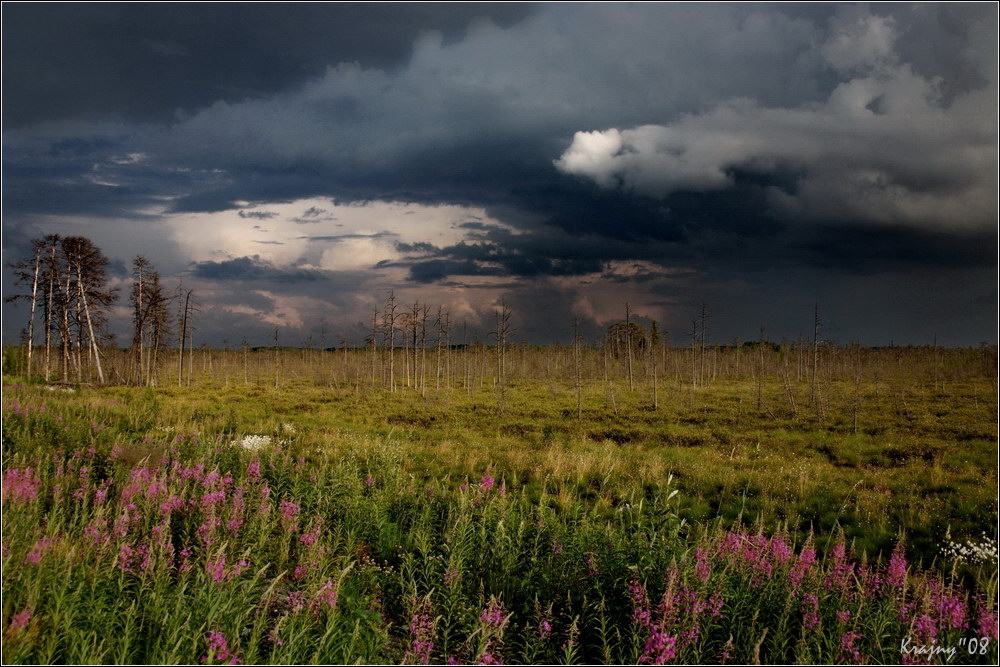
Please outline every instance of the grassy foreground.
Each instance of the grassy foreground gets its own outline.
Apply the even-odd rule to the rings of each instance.
[[[975,384],[879,417],[879,426],[864,434],[731,410],[740,390],[730,387],[652,412],[622,396],[611,415],[595,410],[580,418],[541,382],[513,390],[503,419],[460,391],[425,400],[418,395],[333,391],[317,387],[207,386],[180,389],[56,388],[7,381],[4,392],[3,577],[4,660],[21,663],[345,663],[426,663],[903,662],[992,663],[997,661],[996,556],[980,533],[995,522],[995,426]],[[942,551],[949,526],[954,540],[974,539],[971,548]]]

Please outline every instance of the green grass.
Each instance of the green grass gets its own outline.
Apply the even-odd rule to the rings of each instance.
[[[421,661],[420,641],[432,637],[431,661],[626,662],[654,657],[657,632],[674,641],[674,661],[850,662],[854,645],[866,662],[898,663],[902,640],[929,641],[929,615],[940,646],[979,635],[979,617],[995,618],[996,562],[964,563],[942,557],[943,541],[996,535],[996,398],[991,383],[971,376],[949,382],[945,393],[920,383],[866,384],[856,430],[852,405],[854,385],[842,379],[825,383],[822,415],[788,407],[784,387],[767,386],[758,412],[754,381],[734,378],[696,390],[665,380],[654,411],[646,385],[631,393],[617,379],[612,406],[604,382],[587,382],[581,419],[571,383],[521,377],[512,381],[502,413],[490,386],[419,392],[372,390],[359,382],[331,386],[308,379],[254,383],[207,377],[195,386],[152,389],[74,386],[74,391],[4,378],[4,659],[10,662],[196,662],[234,654],[247,663],[379,662]],[[901,590],[878,582],[899,539],[912,566]],[[820,558],[799,587],[790,585],[790,571],[812,546]],[[253,453],[233,444],[253,435],[270,437],[272,443]],[[983,656],[957,655],[953,662],[996,662],[995,640]],[[29,467],[34,498],[11,491]],[[942,612],[955,599],[963,605],[960,625]],[[714,596],[725,602],[716,617],[703,609]],[[184,505],[167,513],[160,503],[178,497]],[[818,627],[809,616],[810,595],[816,595]],[[795,550],[789,561],[776,555],[784,543]],[[295,517],[282,517],[282,502],[296,505]],[[645,609],[652,621],[638,623],[634,614]],[[793,388],[804,405],[808,386]],[[838,580],[847,562],[854,575]],[[222,632],[225,648],[209,639]],[[833,547],[846,544],[847,561]],[[711,573],[699,570],[700,552]],[[682,639],[697,628],[697,642]],[[260,478],[247,469],[256,460]]]

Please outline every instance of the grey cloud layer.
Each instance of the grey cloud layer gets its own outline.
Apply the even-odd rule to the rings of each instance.
[[[161,212],[231,211],[270,228],[270,204],[321,195],[341,202],[375,200],[480,206],[521,233],[468,226],[464,242],[396,247],[408,256],[376,270],[404,269],[412,285],[459,283],[465,277],[544,281],[553,294],[565,294],[546,279],[600,275],[624,285],[651,285],[658,274],[609,274],[610,263],[637,259],[666,269],[692,268],[684,299],[694,302],[710,275],[772,287],[764,272],[779,266],[796,283],[798,272],[883,276],[886,286],[916,267],[946,273],[965,266],[981,279],[968,289],[986,296],[995,253],[996,159],[996,12],[990,6],[931,4],[886,6],[705,4],[558,4],[520,7],[409,7],[396,18],[376,6],[252,9],[217,46],[220,58],[209,64],[213,39],[193,24],[229,11],[216,6],[157,9],[77,8],[79,31],[46,9],[8,11],[5,51],[4,213],[7,239],[21,240],[44,229],[49,215],[142,221],[144,238],[153,235]],[[280,291],[297,285],[323,298],[333,272],[264,262],[253,252],[193,266],[197,278],[216,284],[272,283]],[[87,35],[110,39],[99,22],[133,27],[117,46],[135,54],[136,72],[122,66],[87,79],[84,66],[108,67],[104,50],[65,69],[25,46],[50,23],[72,53],[83,52]],[[91,82],[97,94],[72,86],[43,100],[18,94],[44,66]],[[289,219],[305,232],[333,218],[330,209],[316,205]],[[165,15],[158,35],[139,27],[144,11]],[[386,32],[368,45],[350,32],[370,36],[380,24]]]

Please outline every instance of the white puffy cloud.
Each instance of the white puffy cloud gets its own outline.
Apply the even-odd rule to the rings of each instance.
[[[563,172],[587,177],[602,187],[620,187],[646,196],[663,197],[677,191],[712,191],[731,187],[733,169],[766,174],[780,165],[801,174],[792,192],[772,187],[769,193],[773,213],[797,220],[869,222],[939,229],[985,230],[996,222],[996,82],[958,95],[944,104],[937,79],[917,75],[909,64],[895,62],[892,19],[864,15],[840,22],[822,51],[837,69],[864,68],[864,72],[836,86],[824,102],[787,107],[767,107],[748,99],[732,99],[665,125],[645,125],[630,129],[578,132],[555,166]]]

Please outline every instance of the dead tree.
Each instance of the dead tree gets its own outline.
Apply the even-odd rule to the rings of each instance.
[[[185,347],[189,342],[190,337],[189,333],[190,317],[194,307],[192,300],[193,290],[184,291],[182,286],[178,286],[178,302],[180,307],[178,313],[178,344],[178,386],[182,386],[183,382],[183,365],[185,353]]]
[[[574,366],[575,384],[577,399],[577,414],[578,420],[582,420],[582,338],[579,332],[579,319],[574,319],[574,334],[573,338],[574,358]]]
[[[626,349],[627,369],[630,393],[634,391],[633,367],[632,365],[633,359],[632,350],[631,313],[629,304],[627,301],[625,304],[626,317],[625,340]]]
[[[397,326],[398,306],[394,292],[392,290],[388,296],[383,316],[383,323],[384,339],[388,343],[389,355],[389,363],[388,370],[389,374],[388,385],[391,392],[395,392],[395,378],[394,357],[395,335]]]
[[[818,371],[819,353],[820,331],[821,321],[818,314],[818,303],[816,303],[814,313],[814,326],[813,349],[811,386],[811,397],[814,408],[818,416],[820,416],[820,407],[818,389]]]
[[[506,363],[507,341],[511,332],[510,323],[511,310],[501,298],[500,308],[495,311],[496,325],[495,331],[497,366],[498,411],[502,413],[505,409],[506,395]]]
[[[89,239],[82,237],[67,237],[62,240],[61,248],[66,269],[66,291],[67,301],[75,300],[78,348],[82,347],[82,341],[87,341],[91,358],[96,368],[99,382],[104,384],[105,378],[101,361],[99,342],[96,334],[106,317],[106,310],[114,301],[116,291],[107,289],[107,280],[106,269],[109,261]],[[79,358],[77,364],[79,374],[83,358]],[[68,325],[64,342],[69,340]],[[67,312],[64,322],[69,320]],[[82,328],[86,323],[86,331]]]
[[[26,285],[30,284],[30,294],[15,295],[6,299],[9,303],[26,298],[30,303],[29,314],[26,330],[27,347],[26,358],[26,375],[30,376],[32,372],[32,356],[34,337],[34,324],[36,316],[36,307],[38,300],[39,281],[42,271],[43,258],[45,241],[41,239],[32,240],[33,254],[31,260],[22,260],[12,265],[15,272],[15,284]]]

